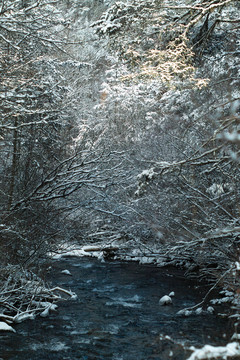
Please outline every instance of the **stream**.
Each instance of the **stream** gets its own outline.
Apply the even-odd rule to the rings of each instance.
[[[49,283],[69,289],[78,295],[77,300],[62,301],[59,305],[58,310],[52,313],[46,318],[39,318],[15,325],[16,333],[0,333],[0,360],[58,360],[73,360],[77,359],[86,360],[172,360],[185,360],[192,353],[187,349],[191,346],[201,347],[206,344],[219,345],[227,344],[230,327],[227,320],[210,313],[185,317],[177,315],[178,311],[186,307],[192,306],[201,301],[207,290],[206,286],[185,278],[183,271],[169,268],[158,268],[152,265],[140,265],[134,262],[124,262],[120,261],[102,262],[93,258],[66,257],[54,262],[47,279]],[[164,306],[159,306],[159,298],[173,291],[175,292],[172,305]],[[72,276],[61,273],[65,269],[69,270]]]

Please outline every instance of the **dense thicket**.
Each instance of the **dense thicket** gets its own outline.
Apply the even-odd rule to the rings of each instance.
[[[108,114],[110,134],[129,151],[129,160],[138,172],[135,191],[129,197],[129,203],[135,214],[135,222],[131,224],[131,229],[139,227],[139,239],[154,243],[174,260],[178,259],[192,262],[206,273],[216,274],[231,273],[231,265],[239,261],[239,210],[238,206],[239,190],[239,162],[238,158],[239,126],[239,41],[239,3],[235,1],[205,1],[197,2],[155,1],[133,2],[116,2],[93,26],[101,36],[107,36],[112,53],[121,61],[121,67],[117,61],[107,73],[107,78],[103,86],[104,100],[101,111],[102,116]],[[232,286],[236,279],[231,279]]]

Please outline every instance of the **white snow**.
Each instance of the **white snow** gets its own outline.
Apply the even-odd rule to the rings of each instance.
[[[224,294],[226,296],[234,296],[234,293],[231,291],[225,289],[221,291],[220,290],[220,294]]]
[[[71,298],[72,300],[76,300],[78,296],[77,295],[76,293],[71,293]]]
[[[194,351],[193,354],[186,360],[198,360],[209,359],[213,359],[218,357],[224,360],[231,356],[235,356],[240,355],[240,348],[238,343],[237,342],[233,342],[226,345],[227,346],[223,346],[215,347],[210,345],[206,345],[201,349],[197,349],[194,347],[189,348]]]
[[[167,305],[172,304],[172,300],[170,296],[166,295],[164,295],[161,299],[160,297],[159,304],[162,305]]]
[[[239,262],[235,262],[236,267],[236,271],[237,269],[239,272],[240,268],[240,263]]]
[[[65,256],[83,257],[84,256],[92,257],[96,257],[100,259],[103,258],[103,253],[101,250],[102,247],[104,250],[104,244],[97,245],[91,246],[93,245],[86,245],[82,247],[71,245],[67,243],[65,243],[58,249],[57,253],[49,253],[48,256],[54,259],[59,259]]]
[[[212,299],[210,302],[213,304],[220,304],[227,303],[231,303],[233,299],[233,297],[232,297],[226,296],[228,297],[224,297],[220,299]]]
[[[16,333],[16,330],[14,329],[9,325],[4,322],[0,322],[0,331],[10,331]]]
[[[50,310],[55,311],[58,307],[58,305],[50,302],[44,301],[33,301],[31,302],[35,305],[38,305],[41,309],[41,307],[45,308],[49,308]]]
[[[223,185],[221,184],[213,183],[215,184],[213,184],[208,188],[207,188],[206,192],[214,196],[219,196],[224,193]]]
[[[235,332],[231,338],[231,340],[240,340],[240,334],[236,333]]]
[[[66,270],[62,270],[61,273],[67,275],[72,276],[71,272],[69,270],[65,269]]]
[[[40,314],[41,317],[46,317],[48,316],[50,311],[54,311],[59,307],[57,306],[59,305],[48,302],[37,302],[33,301],[33,303],[37,305],[41,308],[45,308]]]
[[[192,313],[192,311],[191,310],[183,309],[177,312],[178,315],[186,316],[186,317],[191,315]]]
[[[214,312],[214,308],[212,306],[208,306],[207,311],[207,312],[212,313]]]
[[[24,313],[18,314],[14,317],[14,322],[19,323],[20,323],[26,320],[34,320],[35,318],[34,314],[32,313],[26,313],[28,312]]]
[[[231,142],[236,142],[240,141],[240,133],[239,135],[238,131],[234,131],[232,132],[225,131],[222,136],[227,140]]]
[[[155,175],[154,168],[149,168],[151,169],[143,170],[142,173],[141,173],[136,177],[139,179],[145,178],[151,180],[154,176]]]
[[[169,297],[174,297],[175,296],[175,292],[173,291],[169,293]]]
[[[199,315],[202,314],[203,310],[202,307],[200,307],[196,309],[195,312],[198,316]]]
[[[47,308],[39,314],[41,315],[39,316],[43,317],[47,317],[49,314],[50,308],[49,307]]]

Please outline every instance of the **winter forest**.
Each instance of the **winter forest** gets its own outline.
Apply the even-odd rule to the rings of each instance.
[[[240,2],[232,0],[71,0],[0,0],[0,202],[1,210],[0,233],[0,322],[14,322],[20,315],[26,318],[38,311],[32,297],[53,299],[55,295],[45,287],[43,280],[49,253],[55,253],[70,246],[81,247],[91,245],[102,248],[105,257],[152,262],[159,266],[173,265],[184,268],[187,275],[207,280],[215,287],[231,292],[230,313],[239,319],[240,267],[240,191],[239,174],[240,146]],[[114,250],[104,252],[104,247]]]

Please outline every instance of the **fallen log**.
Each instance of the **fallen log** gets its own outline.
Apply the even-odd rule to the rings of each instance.
[[[109,247],[93,246],[85,246],[87,247],[83,247],[83,251],[86,252],[108,252],[115,251],[119,250],[119,247]]]

